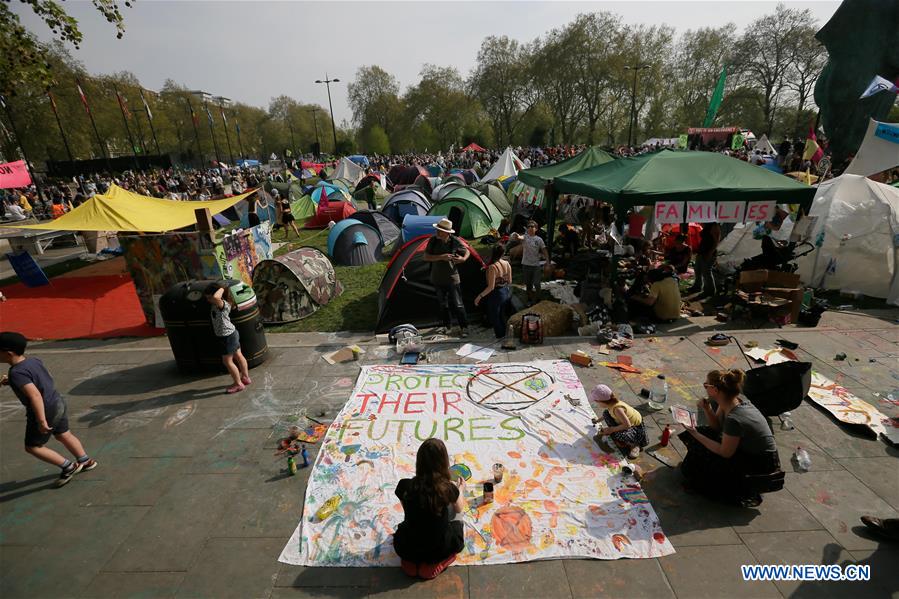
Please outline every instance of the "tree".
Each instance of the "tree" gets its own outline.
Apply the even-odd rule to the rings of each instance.
[[[399,97],[399,83],[395,77],[376,65],[360,67],[357,71],[355,78],[348,86],[348,93],[349,103],[353,113],[353,120],[356,125],[364,129],[376,124],[380,126],[390,138],[395,125],[401,119],[402,107]]]
[[[737,46],[735,65],[746,83],[761,90],[761,109],[764,116],[764,133],[771,135],[777,107],[784,101],[782,93],[798,52],[798,44],[805,30],[816,28],[810,11],[786,8],[783,4],[778,4],[773,14],[766,15],[752,22],[746,29]]]
[[[383,129],[378,125],[373,125],[362,133],[362,150],[367,153],[372,154],[386,155],[390,153],[390,146],[388,138]]]
[[[572,93],[572,85],[578,76],[573,61],[567,58],[574,54],[574,38],[570,28],[553,29],[543,41],[538,43],[533,62],[534,79],[542,100],[549,108],[552,114],[563,144],[571,144],[578,124],[583,114],[583,101],[579,95]]]
[[[49,87],[55,81],[47,55],[47,46],[40,44],[35,37],[22,26],[19,16],[12,12],[9,1],[0,3],[0,53],[3,61],[0,70],[0,94],[13,95],[19,86],[31,83],[38,83],[42,87]],[[78,48],[83,39],[77,20],[69,15],[60,3],[55,0],[21,0],[50,28],[55,40]],[[124,21],[119,6],[120,0],[93,0],[94,7],[109,22],[115,26],[118,39],[124,35]],[[130,1],[126,0],[123,5],[130,8]]]
[[[438,147],[445,148],[454,143],[459,143],[463,130],[479,117],[481,110],[476,101],[467,95],[462,77],[456,68],[425,64],[421,71],[419,83],[409,89],[404,98],[405,110],[412,127],[426,122],[436,138]]]
[[[512,139],[523,117],[531,110],[538,98],[532,78],[532,72],[530,65],[531,48],[505,36],[500,37],[490,36],[485,38],[478,53],[476,66],[469,80],[469,86],[473,95],[479,99],[487,113],[493,126],[496,146],[512,144]]]
[[[630,87],[629,94],[634,94],[633,136],[635,143],[639,143],[640,135],[639,130],[640,116],[651,102],[654,106],[653,121],[649,127],[644,127],[644,135],[662,125],[662,117],[667,111],[666,103],[669,99],[668,85],[664,75],[666,61],[672,51],[673,29],[666,26],[647,26],[626,27],[624,35],[626,41],[622,48],[625,61],[632,68],[639,65],[645,68],[637,73],[637,91],[633,89],[634,71],[621,69],[616,72],[620,82]]]
[[[732,23],[718,28],[703,28],[696,30],[688,30],[681,35],[675,47],[669,67],[671,75],[670,80],[672,84],[669,90],[673,104],[672,109],[675,130],[683,131],[688,127],[701,125],[722,68],[728,63],[730,50],[736,37],[736,27]],[[733,87],[732,78],[728,82],[729,87]]]
[[[800,122],[808,99],[812,96],[815,84],[827,60],[827,54],[826,50],[815,37],[817,27],[808,26],[800,29],[797,36],[794,58],[787,73],[785,86],[795,94],[797,103],[796,110],[796,119],[793,129],[793,135],[801,134],[800,128],[808,122]]]

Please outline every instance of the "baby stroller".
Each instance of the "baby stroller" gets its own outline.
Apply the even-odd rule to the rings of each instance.
[[[796,271],[799,266],[795,264],[795,260],[814,251],[815,246],[809,242],[804,242],[800,244],[793,242],[783,244],[774,240],[769,236],[764,236],[761,241],[762,254],[746,259],[737,270],[737,277],[741,271],[760,270],[771,270],[791,273]],[[808,246],[804,251],[797,252],[797,248],[802,248]]]
[[[743,350],[741,345],[731,338],[737,345],[749,365],[743,390],[744,394],[759,411],[768,418],[781,415],[798,407],[807,395],[811,384],[812,363],[807,362],[791,361],[755,367]]]

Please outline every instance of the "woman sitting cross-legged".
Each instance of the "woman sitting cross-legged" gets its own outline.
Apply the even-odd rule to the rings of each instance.
[[[404,512],[404,520],[397,528],[394,534],[394,547],[401,560],[403,571],[408,575],[428,579],[434,578],[455,561],[456,555],[464,547],[464,536],[460,513],[466,508],[463,495],[464,481],[460,478],[456,483],[451,480],[449,457],[443,441],[430,437],[419,447],[416,460],[416,474],[413,479],[401,479],[395,491],[401,502]]]
[[[687,486],[713,498],[749,506],[761,504],[761,496],[747,485],[746,475],[774,474],[780,470],[780,462],[774,436],[766,419],[754,405],[740,398],[746,373],[738,369],[710,371],[703,386],[709,398],[699,402],[710,425],[696,429],[688,428],[678,436],[689,450],[680,467],[687,481]],[[717,403],[717,410],[713,412],[709,399]]]

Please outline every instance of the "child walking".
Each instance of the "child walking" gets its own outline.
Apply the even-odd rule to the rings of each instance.
[[[235,326],[230,319],[230,311],[236,304],[226,282],[211,283],[205,290],[206,299],[212,306],[210,315],[213,329],[221,346],[222,361],[229,373],[232,377],[234,384],[226,389],[226,393],[231,394],[242,391],[252,382],[248,373],[248,364],[241,351],[239,334]]]
[[[26,410],[25,451],[43,461],[60,467],[61,472],[56,484],[60,487],[68,483],[76,474],[96,468],[99,463],[89,458],[80,441],[69,429],[66,403],[57,391],[52,377],[39,359],[24,356],[28,340],[18,332],[1,332],[0,337],[0,361],[10,365],[9,374],[0,378],[0,384],[9,385]],[[74,462],[45,446],[52,434],[76,458]]]
[[[600,429],[599,434],[603,436],[610,436],[617,446],[626,452],[630,459],[636,459],[639,455],[642,448],[648,446],[648,441],[641,414],[633,407],[617,398],[607,385],[599,384],[591,391],[590,396],[592,400],[598,403],[604,408],[603,419],[607,426]]]

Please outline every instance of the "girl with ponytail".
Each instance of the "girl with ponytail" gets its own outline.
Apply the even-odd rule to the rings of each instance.
[[[768,422],[755,406],[740,397],[746,374],[740,369],[710,371],[703,386],[708,397],[699,401],[708,425],[697,429],[687,428],[680,436],[687,447],[688,453],[681,466],[689,487],[710,496],[747,505],[759,505],[761,496],[747,488],[746,475],[770,474],[780,470],[780,462],[774,437]],[[713,410],[712,402],[717,405]]]

